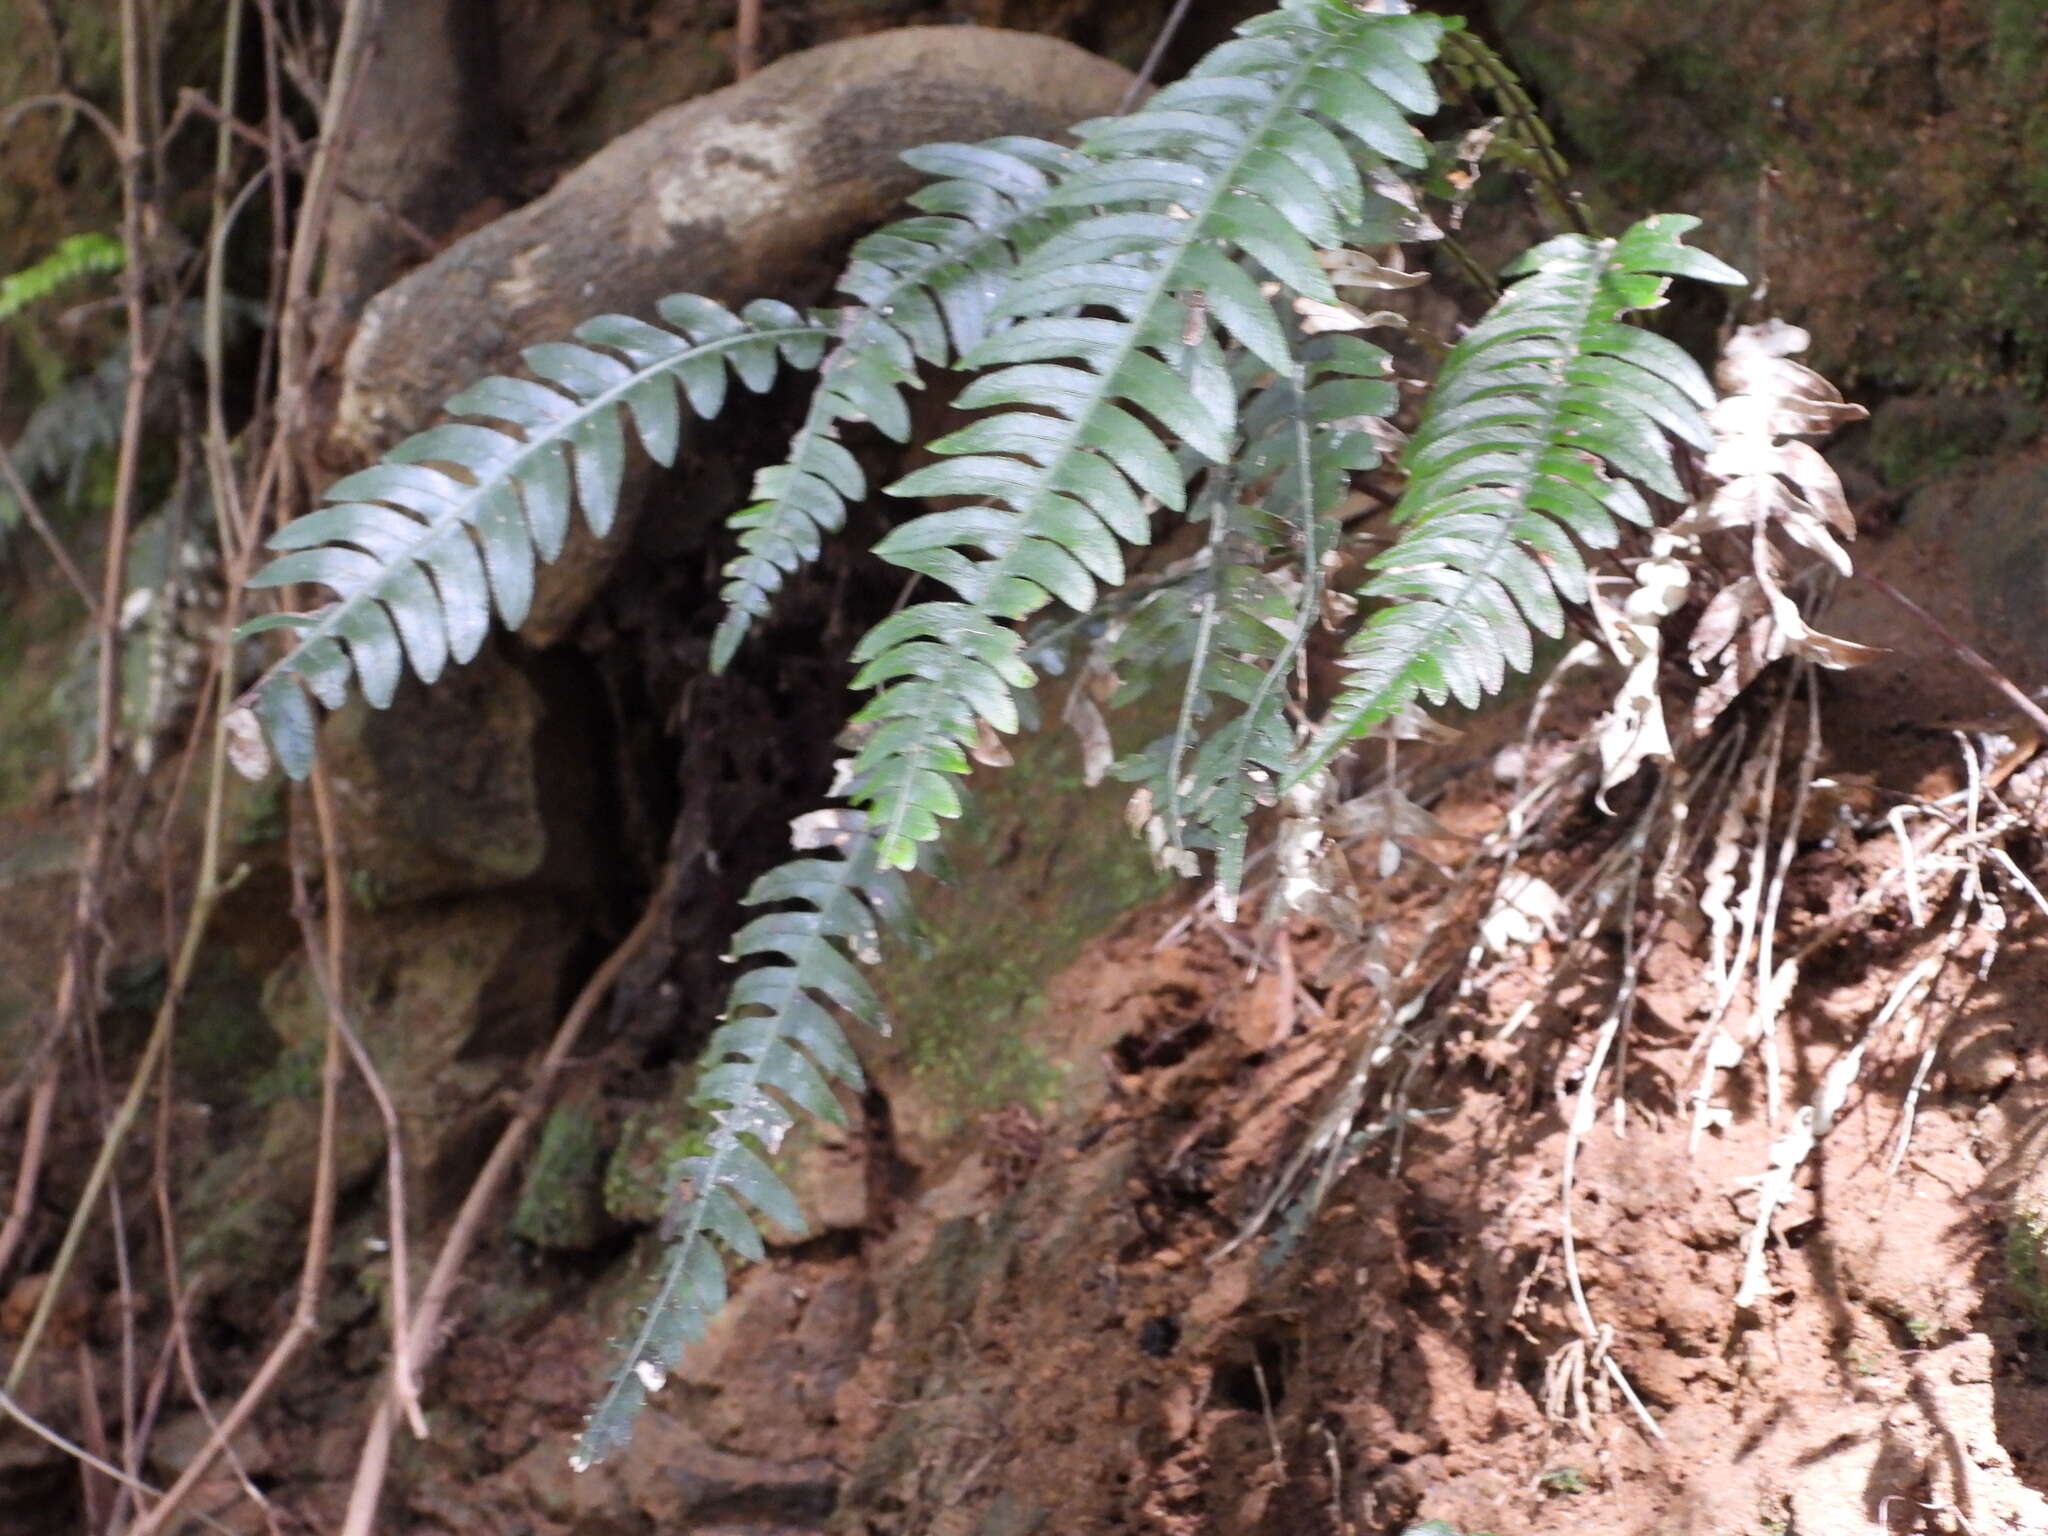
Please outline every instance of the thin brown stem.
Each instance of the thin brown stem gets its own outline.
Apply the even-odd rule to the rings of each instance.
[[[734,62],[736,79],[744,81],[759,69],[759,61],[763,0],[739,0],[736,27]]]
[[[325,237],[328,211],[345,142],[360,64],[371,39],[382,0],[347,0],[322,105],[321,130],[306,179],[299,220],[286,261],[283,296],[278,327],[281,352],[279,428],[288,436],[302,422],[311,375],[305,330],[314,274]]]
[[[28,1412],[6,1390],[0,1390],[0,1413],[37,1438],[110,1478],[141,1493],[157,1496],[159,1492],[153,1486],[131,1477],[120,1468],[94,1454],[85,1447],[65,1437]],[[209,1529],[233,1535],[229,1528],[208,1516],[196,1516]]]
[[[328,968],[311,924],[311,913],[298,913],[312,975],[333,1028],[337,1029],[378,1111],[386,1136],[387,1225],[390,1278],[393,1387],[417,1437],[427,1438],[427,1429],[418,1401],[417,1376],[411,1360],[411,1267],[407,1231],[403,1137],[398,1112],[375,1062],[351,1022],[344,999],[344,978]],[[339,845],[326,775],[315,771],[310,788],[322,844],[331,849]],[[337,866],[326,893],[330,907],[342,900]]]
[[[1865,573],[1860,578],[1913,616],[1953,650],[1959,658],[2010,701],[2048,740],[2048,710],[2018,687],[2007,675],[1925,609],[1880,577]]]
[[[292,1315],[286,1328],[245,1388],[160,1503],[137,1521],[129,1536],[157,1536],[272,1390],[299,1348],[319,1330],[318,1310],[331,1243],[338,1180],[335,1150],[343,1050],[343,1037],[330,1014],[322,1072],[322,1106],[309,1231]],[[320,850],[327,897],[323,961],[329,974],[341,973],[345,939],[345,922],[340,895],[338,854],[330,838]],[[295,909],[310,908],[303,865],[295,859],[293,873]]]
[[[30,96],[13,103],[0,117],[0,143],[5,140],[21,117],[34,110],[57,109],[76,114],[92,122],[107,142],[117,161],[127,157],[131,140],[101,110],[88,100],[70,91],[59,91]]]
[[[629,962],[655,936],[667,907],[668,887],[665,883],[650,901],[640,920],[586,983],[562,1021],[536,1069],[525,1096],[469,1190],[435,1260],[413,1321],[412,1354],[417,1367],[423,1370],[440,1347],[443,1315],[488,1211],[511,1172],[527,1140],[549,1107],[554,1083],[587,1026]],[[341,1536],[372,1536],[396,1423],[394,1391],[381,1393],[361,1453]]]
[[[1142,99],[1154,80],[1173,41],[1185,19],[1192,0],[1176,0],[1176,4],[1163,23],[1146,57],[1125,92],[1118,106],[1118,116],[1127,113]]]
[[[38,501],[19,474],[16,465],[4,445],[0,443],[0,476],[31,528],[42,543],[66,581],[84,602],[88,616],[96,625],[99,621],[99,604],[81,571],[46,516]]]
[[[46,1065],[30,1096],[24,1143],[16,1175],[14,1195],[6,1223],[0,1226],[0,1276],[4,1276],[25,1235],[44,1158],[59,1085],[58,1063],[54,1059]]]
[[[79,1035],[96,998],[103,880],[114,830],[114,740],[119,721],[119,614],[125,592],[125,553],[140,467],[144,404],[155,353],[146,343],[148,265],[143,234],[144,213],[140,175],[143,136],[142,43],[137,0],[121,0],[123,129],[109,135],[119,154],[126,260],[122,277],[130,356],[121,435],[95,626],[99,649],[95,683],[97,738],[91,758],[95,800],[76,885],[70,933],[59,977],[56,1012],[58,1029]],[[101,1149],[5,1381],[9,1393],[17,1388],[45,1330],[110,1173],[116,1152],[135,1116],[169,1032],[169,1013],[161,1009],[144,1058],[103,1138]]]

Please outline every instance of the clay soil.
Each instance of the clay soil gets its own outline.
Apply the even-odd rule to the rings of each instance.
[[[1889,806],[1958,788],[1962,761],[1932,699],[1892,671],[1828,693],[1829,772],[1857,803],[1817,795],[1794,836],[1777,937],[1781,957],[1819,936],[1775,1027],[1777,1115],[1760,1044],[1716,1080],[1705,1130],[1694,1134],[1701,1026],[1710,1010],[1696,865],[1636,907],[1639,995],[1579,1138],[1569,1134],[1624,948],[1618,917],[1578,946],[1550,934],[1466,966],[1486,891],[1443,905],[1444,881],[1417,856],[1380,882],[1372,839],[1354,850],[1383,962],[1439,973],[1367,1092],[1356,1153],[1303,1224],[1280,1212],[1222,1258],[1334,1098],[1386,1015],[1379,993],[1319,924],[1227,928],[1174,903],[1133,916],[1056,983],[1049,1027],[1100,1085],[1064,1114],[991,1116],[947,1163],[911,1169],[889,1149],[883,1105],[870,1101],[870,1174],[887,1196],[856,1241],[800,1249],[754,1277],[714,1336],[692,1354],[625,1467],[572,1484],[557,1465],[582,1403],[563,1364],[599,1341],[584,1317],[560,1317],[511,1360],[496,1340],[457,1346],[454,1390],[539,1420],[492,1430],[509,1459],[459,1520],[447,1499],[412,1529],[844,1531],[883,1536],[1048,1532],[1392,1534],[1410,1529],[1517,1536],[1862,1536],[1874,1532],[2048,1532],[2048,1331],[2031,1318],[2005,1255],[2011,1190],[2036,1166],[2048,1090],[2042,923],[2008,884],[2005,930],[1922,863],[1928,897],[1916,915],[1901,901]],[[1498,741],[1442,751],[1433,808],[1455,838],[1421,846],[1448,863],[1499,825],[1509,795]],[[1626,798],[1608,818],[1589,803],[1566,808],[1522,864],[1560,891],[1584,884],[1632,821]],[[1763,1174],[1833,1070],[1847,1092],[1769,1223],[1756,1294],[1737,1305]],[[2039,795],[2047,772],[2022,743],[1989,764],[2015,806]],[[1934,989],[1872,1028],[1886,1002],[1918,966]],[[1534,749],[1562,753],[1578,728],[1568,709]],[[1740,1036],[1754,999],[1739,991],[1726,1028]],[[1569,1209],[1582,1305],[1575,1299],[1563,1234]],[[1842,1077],[1845,1055],[1869,1035],[1860,1070]],[[2007,845],[2026,868],[2031,832]]]

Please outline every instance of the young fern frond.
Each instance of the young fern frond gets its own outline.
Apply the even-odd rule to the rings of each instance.
[[[1253,810],[1269,800],[1296,752],[1296,736],[1286,717],[1290,674],[1321,614],[1326,564],[1339,532],[1335,517],[1352,473],[1377,467],[1380,451],[1358,422],[1390,415],[1399,403],[1387,353],[1351,336],[1331,336],[1308,342],[1309,361],[1254,391],[1244,410],[1244,443],[1233,459],[1235,479],[1210,512],[1211,534],[1199,593],[1161,592],[1150,601],[1193,630],[1185,642],[1163,648],[1187,656],[1187,672],[1175,729],[1118,768],[1119,776],[1140,781],[1160,819],[1152,840],[1183,855],[1173,861],[1191,873],[1194,849],[1214,853],[1220,910],[1233,912]],[[1138,665],[1133,644],[1149,653],[1144,666],[1159,666],[1157,625],[1133,624],[1118,651]],[[1237,707],[1218,724],[1210,721],[1225,698]]]
[[[398,444],[380,462],[329,487],[325,506],[280,530],[268,547],[284,553],[250,579],[255,588],[320,582],[340,600],[313,614],[269,614],[242,627],[244,635],[289,628],[297,644],[244,695],[286,771],[297,778],[311,770],[316,719],[307,691],[330,709],[345,703],[352,678],[375,708],[389,705],[407,663],[425,682],[436,680],[448,660],[467,661],[479,651],[495,613],[510,628],[523,623],[533,594],[535,557],[551,562],[564,547],[574,504],[597,536],[612,526],[624,469],[626,414],[651,457],[673,463],[683,426],[678,391],[701,420],[716,417],[726,398],[729,370],[749,391],[766,391],[781,366],[815,367],[829,337],[826,318],[760,299],[736,315],[707,299],[678,294],[659,305],[669,329],[621,315],[598,316],[576,329],[576,342],[535,345],[521,355],[538,380],[492,375],[449,400],[449,412],[506,425],[454,422],[433,427]]]
[[[723,1248],[742,1261],[759,1261],[766,1252],[755,1222],[762,1218],[795,1235],[806,1228],[797,1200],[769,1163],[800,1111],[841,1125],[845,1119],[831,1082],[863,1088],[862,1070],[833,1012],[834,1007],[879,1030],[887,1027],[878,1001],[853,961],[877,956],[881,924],[897,921],[905,908],[901,877],[877,867],[872,839],[855,818],[843,818],[835,837],[836,857],[806,857],[780,866],[756,882],[745,899],[748,905],[773,907],[744,926],[733,940],[734,958],[772,960],[745,972],[732,990],[729,1011],[704,1052],[692,1102],[713,1121],[706,1154],[682,1160],[672,1172],[684,1183],[663,1224],[672,1243],[654,1292],[606,1392],[589,1419],[571,1462],[580,1470],[625,1447],[648,1392],[659,1389],[679,1357],[723,1304],[728,1290]]]
[[[907,869],[960,806],[954,784],[983,730],[1015,730],[1013,691],[1033,682],[1011,623],[1056,600],[1081,609],[1125,575],[1119,542],[1149,542],[1147,498],[1183,510],[1187,477],[1159,430],[1214,463],[1230,457],[1237,403],[1216,332],[1219,328],[1276,371],[1293,372],[1293,352],[1268,298],[1232,254],[1240,251],[1286,289],[1315,300],[1335,299],[1312,246],[1337,246],[1368,210],[1358,159],[1422,161],[1424,144],[1401,115],[1436,103],[1426,70],[1443,25],[1429,17],[1362,15],[1331,0],[1294,0],[1257,21],[1137,113],[1080,128],[1089,164],[1062,180],[1047,205],[1092,211],[1044,240],[1019,266],[995,317],[1009,322],[962,358],[963,367],[991,369],[960,393],[961,408],[1007,407],[931,444],[945,459],[891,486],[893,495],[974,496],[981,505],[925,514],[894,530],[875,550],[887,561],[951,587],[959,601],[921,604],[881,625],[858,646],[856,687],[880,689],[856,721],[873,728],[857,755],[851,798],[873,816],[883,864]]]
[[[839,440],[839,423],[864,419],[897,443],[907,441],[912,426],[902,390],[915,385],[918,361],[945,368],[989,333],[993,301],[1022,248],[1041,235],[1048,222],[1043,205],[1055,175],[1079,163],[1073,152],[1040,140],[1007,136],[976,145],[933,143],[901,157],[914,168],[941,177],[908,198],[921,211],[858,241],[838,288],[860,302],[843,312],[837,340],[820,366],[817,388],[785,461],[758,472],[753,503],[730,517],[743,552],[726,565],[725,612],[713,640],[711,666],[723,671],[755,620],[765,614],[787,578],[819,555],[823,537],[843,528],[847,506],[868,494],[864,472]]]
[[[1713,442],[1702,415],[1715,396],[1701,368],[1674,343],[1619,318],[1658,304],[1669,274],[1728,284],[1743,281],[1732,268],[1679,242],[1697,219],[1666,215],[1643,220],[1616,241],[1565,234],[1534,248],[1508,269],[1519,280],[1448,355],[1416,433],[1401,456],[1409,481],[1393,514],[1402,536],[1379,558],[1362,596],[1385,601],[1345,647],[1349,676],[1291,779],[1297,783],[1340,749],[1418,698],[1473,707],[1534,661],[1534,634],[1562,635],[1564,601],[1586,600],[1586,569],[1576,546],[1611,547],[1618,539],[1616,520],[1648,525],[1651,510],[1636,485],[1682,500],[1665,434],[1705,451]]]

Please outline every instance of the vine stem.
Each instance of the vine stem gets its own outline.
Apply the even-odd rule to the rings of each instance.
[[[98,650],[95,684],[96,739],[92,756],[94,804],[74,898],[71,928],[57,986],[55,1028],[82,1038],[96,990],[96,935],[100,926],[101,891],[113,829],[114,738],[119,715],[120,614],[126,578],[125,556],[139,472],[144,402],[155,355],[146,342],[146,265],[140,175],[142,144],[141,31],[136,0],[123,0],[121,15],[123,125],[109,136],[118,156],[126,256],[122,282],[129,337],[129,369],[95,629]],[[8,1393],[16,1391],[40,1342],[121,1145],[133,1123],[169,1031],[169,993],[118,1113],[103,1135],[100,1151],[3,1385]],[[31,1199],[41,1168],[25,1160],[17,1185],[17,1203]],[[187,952],[196,951],[196,936],[188,935]],[[54,1076],[61,1068],[55,1058],[46,1069]],[[189,974],[191,953],[183,953],[184,969]]]
[[[322,1069],[322,1099],[309,1230],[290,1322],[238,1397],[158,1505],[139,1517],[128,1536],[158,1536],[267,1396],[301,1346],[319,1331],[319,1309],[331,1245],[338,1184],[336,1150],[343,1042],[334,1012],[329,1013]],[[322,880],[328,897],[325,905],[324,958],[329,974],[339,974],[345,949],[345,909],[341,894],[339,852],[325,818],[316,816],[316,829],[321,835]],[[303,864],[293,860],[294,909],[303,912],[310,907]],[[223,733],[216,727],[215,783],[223,782],[225,773]]]
[[[1126,114],[1135,106],[1147,90],[1162,64],[1166,53],[1190,10],[1191,0],[1178,0],[1163,23],[1145,59],[1126,90],[1119,104],[1117,115]]]
[[[45,516],[37,499],[23,480],[4,444],[0,444],[0,476],[22,513],[67,582],[84,602],[88,617],[98,623],[100,616],[99,603],[65,545]]]
[[[1864,572],[1861,579],[1914,617],[1954,651],[1956,655],[2011,702],[2044,736],[2048,738],[2048,710],[2018,687],[1998,668],[1919,604],[1877,575]]]
[[[29,1103],[24,1140],[11,1208],[4,1224],[0,1224],[0,1274],[4,1274],[25,1233],[34,1202],[38,1171],[41,1167],[58,1090],[59,1078],[52,1062],[45,1062],[35,1081]]]
[[[736,81],[744,81],[758,70],[763,0],[739,0],[736,24],[734,64]]]

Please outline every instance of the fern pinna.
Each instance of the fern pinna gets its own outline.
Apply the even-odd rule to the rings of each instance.
[[[408,664],[427,681],[480,646],[493,614],[516,626],[531,597],[535,560],[559,552],[574,502],[601,533],[616,506],[627,417],[654,458],[672,460],[681,434],[678,390],[700,418],[722,407],[729,373],[758,393],[782,367],[822,369],[799,435],[739,513],[712,662],[722,666],[780,587],[839,527],[868,482],[839,432],[856,420],[902,441],[918,366],[972,373],[953,403],[978,418],[930,445],[940,457],[887,489],[954,503],[898,523],[874,553],[938,590],[877,624],[857,645],[855,752],[841,775],[848,807],[810,823],[809,853],[758,882],[733,957],[747,962],[696,1081],[709,1150],[679,1167],[668,1260],[575,1458],[584,1467],[621,1448],[640,1407],[724,1299],[729,1261],[761,1257],[760,1219],[800,1230],[799,1208],[772,1165],[796,1112],[836,1117],[839,1091],[862,1081],[840,1020],[883,1023],[861,970],[911,871],[962,806],[958,783],[994,737],[1016,730],[1035,673],[1018,625],[1055,603],[1085,614],[1126,580],[1127,549],[1149,545],[1162,511],[1209,522],[1205,553],[1124,611],[1123,656],[1183,674],[1175,729],[1121,767],[1140,786],[1149,836],[1176,868],[1211,854],[1225,910],[1234,899],[1253,811],[1416,698],[1477,703],[1587,591],[1583,556],[1649,513],[1636,484],[1675,495],[1666,434],[1700,446],[1706,381],[1680,350],[1621,318],[1654,304],[1671,274],[1732,281],[1730,270],[1678,243],[1690,220],[1648,220],[1615,242],[1565,235],[1530,252],[1506,298],[1451,353],[1401,465],[1409,480],[1363,598],[1377,607],[1346,648],[1351,676],[1316,733],[1301,729],[1300,661],[1324,617],[1352,475],[1376,465],[1399,399],[1386,353],[1345,332],[1376,323],[1342,304],[1332,277],[1392,271],[1345,249],[1435,235],[1404,178],[1432,158],[1412,120],[1437,110],[1431,68],[1452,21],[1337,0],[1285,0],[1131,115],[1080,125],[1074,151],[1028,140],[927,147],[911,161],[943,178],[914,199],[921,211],[862,242],[839,286],[856,303],[836,315],[760,301],[737,314],[685,295],[661,306],[672,330],[612,315],[524,356],[537,379],[489,378],[449,403],[462,420],[412,437],[272,540],[281,555],[256,584],[325,583],[339,599],[319,612],[255,620],[297,638],[227,724],[252,768],[268,743],[293,775],[311,766],[316,700],[336,706],[354,683],[381,708]]]

